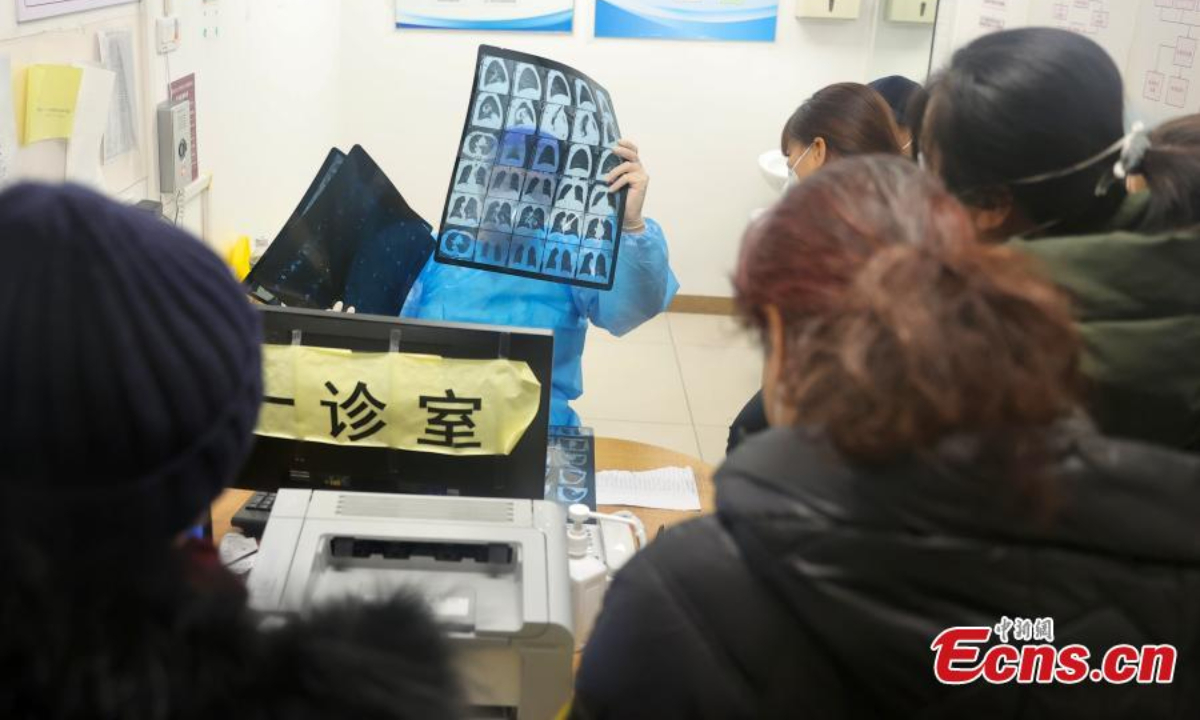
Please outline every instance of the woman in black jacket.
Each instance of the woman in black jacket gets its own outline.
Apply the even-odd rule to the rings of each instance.
[[[1080,344],[1066,300],[1010,249],[976,243],[966,211],[934,180],[901,159],[859,158],[840,163],[799,186],[748,232],[735,280],[741,312],[765,340],[765,403],[773,429],[747,442],[717,473],[717,514],[670,531],[631,561],[615,580],[582,661],[573,712],[576,718],[1060,718],[1195,718],[1200,708],[1200,459],[1136,443],[1104,440],[1077,420]],[[1042,644],[1087,646],[1094,669],[1112,646],[1174,645],[1172,684],[1068,683],[1070,666],[1049,664],[1052,684],[1005,682],[1007,666],[986,670],[997,685],[978,678],[972,654],[944,668],[945,685],[935,675],[935,643],[944,630],[975,627],[1020,646],[1035,627]],[[1027,664],[1035,679],[1046,670]]]

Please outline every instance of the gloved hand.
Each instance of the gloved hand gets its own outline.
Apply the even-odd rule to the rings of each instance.
[[[637,146],[630,140],[620,139],[613,152],[626,161],[611,172],[605,180],[610,184],[609,193],[615,193],[627,187],[629,191],[626,201],[625,216],[623,229],[628,232],[642,232],[646,227],[643,211],[650,178],[641,160]]]

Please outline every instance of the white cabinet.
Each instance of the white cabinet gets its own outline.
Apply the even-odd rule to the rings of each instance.
[[[796,0],[796,14],[797,18],[844,19],[850,20],[859,18],[861,11],[861,0]]]
[[[934,24],[937,13],[938,0],[889,0],[886,15],[887,20],[896,22]]]

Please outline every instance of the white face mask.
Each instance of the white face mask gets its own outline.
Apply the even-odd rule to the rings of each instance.
[[[796,168],[812,150],[815,145],[811,144],[808,147],[796,161],[790,165],[787,182],[785,183],[784,190],[785,193],[800,182],[800,179],[796,173]]]

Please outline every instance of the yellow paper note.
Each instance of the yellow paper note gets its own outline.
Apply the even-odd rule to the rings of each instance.
[[[391,406],[391,377],[388,353],[353,353],[342,350],[322,348],[299,348],[296,366],[297,419],[299,437],[307,441],[371,447],[399,447],[394,428],[388,421],[388,410]]]
[[[526,363],[507,360],[461,360],[401,353],[355,353],[337,349],[269,345],[264,347],[264,379],[265,399],[257,431],[260,435],[350,446],[381,447],[450,455],[508,455],[516,447],[537,414],[542,386]]]
[[[73,132],[76,106],[83,73],[81,68],[58,65],[35,65],[28,68],[24,133],[24,145],[50,139],[69,139]]]
[[[527,364],[503,360],[450,360],[433,356],[394,354],[392,361],[392,401],[403,410],[395,414],[394,421],[399,431],[400,449],[443,454],[510,454],[536,416],[540,394],[540,384]]]
[[[262,359],[263,367],[263,403],[260,410],[258,433],[281,438],[297,438],[295,402],[295,376],[296,356],[300,346],[281,346],[271,345],[264,347]]]

